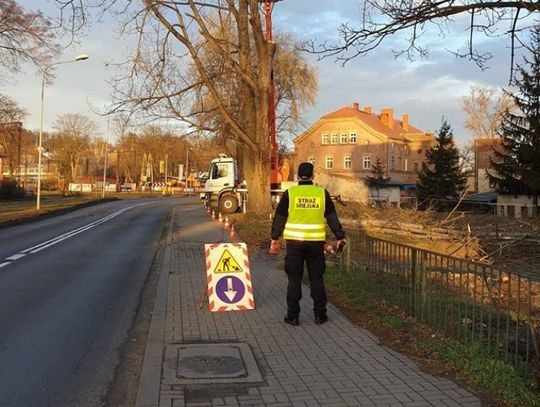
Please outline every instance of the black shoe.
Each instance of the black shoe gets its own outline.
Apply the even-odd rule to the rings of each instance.
[[[328,321],[328,317],[325,315],[323,316],[316,316],[315,318],[315,322],[317,325],[321,325]]]
[[[290,325],[297,326],[299,325],[299,318],[297,317],[292,318],[287,316],[284,317],[284,322]]]

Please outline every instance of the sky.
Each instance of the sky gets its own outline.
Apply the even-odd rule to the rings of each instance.
[[[322,116],[357,101],[362,106],[372,106],[375,113],[386,107],[393,107],[395,118],[407,113],[411,124],[425,131],[438,131],[443,117],[451,124],[458,142],[470,139],[470,132],[464,128],[465,117],[461,107],[461,99],[468,94],[472,85],[499,88],[507,86],[509,71],[509,52],[505,38],[494,40],[483,40],[480,45],[494,55],[487,70],[482,71],[473,63],[464,59],[457,59],[444,48],[458,48],[466,34],[459,31],[462,27],[457,19],[455,30],[442,39],[429,35],[431,55],[427,58],[410,61],[403,57],[395,59],[390,48],[404,45],[404,37],[393,37],[390,43],[384,44],[368,56],[355,58],[344,65],[330,57],[321,60],[315,55],[305,55],[317,68],[319,79],[319,90],[316,103],[306,108],[302,115],[308,128]],[[95,112],[108,103],[111,90],[107,82],[112,73],[106,64],[122,61],[133,43],[133,39],[119,37],[117,23],[107,19],[90,27],[77,45],[65,50],[60,60],[71,60],[83,52],[91,57],[86,61],[59,65],[54,83],[46,87],[44,101],[44,130],[51,130],[54,119],[62,113],[84,113],[97,123],[102,136],[112,141],[116,140],[111,130],[107,135],[106,119]],[[360,23],[359,0],[285,0],[275,4],[273,15],[274,29],[293,33],[298,40],[338,41],[337,27],[343,22]],[[8,95],[29,113],[24,127],[39,129],[41,77],[34,68],[28,66],[22,72],[0,82],[0,92]],[[32,0],[32,7],[40,8],[47,14],[53,12],[49,0]]]

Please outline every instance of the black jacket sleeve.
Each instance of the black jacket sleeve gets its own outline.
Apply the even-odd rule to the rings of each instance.
[[[324,215],[327,221],[328,225],[334,234],[337,240],[345,238],[345,233],[339,220],[335,208],[334,204],[328,191],[325,190],[325,213]]]
[[[286,224],[288,216],[289,199],[288,195],[288,191],[285,191],[276,209],[272,225],[271,234],[271,240],[278,240],[282,234]]]

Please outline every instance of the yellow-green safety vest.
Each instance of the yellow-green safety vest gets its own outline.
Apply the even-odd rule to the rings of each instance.
[[[325,241],[325,221],[324,217],[325,209],[325,192],[324,188],[312,185],[299,185],[290,187],[288,190],[289,199],[288,216],[283,235],[284,239],[306,241]]]

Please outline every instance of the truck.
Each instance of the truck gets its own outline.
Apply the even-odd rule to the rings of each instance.
[[[229,214],[236,212],[242,207],[245,212],[248,196],[248,191],[245,179],[241,181],[238,171],[237,160],[224,154],[220,154],[219,156],[211,161],[207,179],[204,186],[204,192],[199,196],[204,200],[206,205],[211,208],[219,208],[222,213]],[[281,188],[275,189],[271,189],[272,201],[277,202],[284,191],[292,182],[281,182]],[[281,168],[280,175],[286,180],[288,176],[288,162],[287,165]],[[284,172],[286,167],[286,175]]]
[[[220,154],[219,157],[212,160],[210,166],[208,173],[208,178],[205,183],[204,192],[200,195],[204,200],[206,205],[210,207],[218,207],[222,213],[230,214],[236,212],[240,207],[244,207],[247,203],[247,191],[245,182],[242,183],[239,178],[237,162],[233,157],[229,157],[224,154]]]

